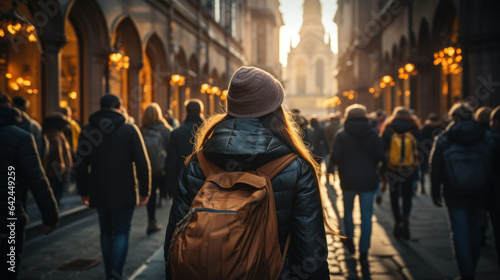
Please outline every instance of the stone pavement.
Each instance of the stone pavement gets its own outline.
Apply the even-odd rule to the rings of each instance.
[[[24,280],[45,279],[55,280],[78,279],[84,280],[89,279],[105,279],[103,264],[101,261],[97,266],[84,271],[72,270],[59,270],[57,267],[76,258],[101,259],[98,219],[97,215],[93,214],[67,226],[59,229],[47,236],[42,236],[26,242],[22,263],[20,279]],[[170,202],[164,201],[162,207],[157,210],[157,219],[163,227],[162,231],[146,236],[147,216],[146,207],[136,207],[132,222],[128,254],[124,269],[125,276],[129,276],[139,269],[148,258],[152,256],[159,247],[163,245],[166,225],[168,221],[170,209]]]

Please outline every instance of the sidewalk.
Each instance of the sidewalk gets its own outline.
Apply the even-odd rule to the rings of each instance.
[[[381,206],[374,204],[374,211],[371,244],[369,255],[370,270],[362,272],[358,261],[359,254],[350,254],[343,246],[338,237],[328,233],[327,237],[329,252],[328,260],[331,280],[344,279],[365,279],[382,280],[411,279],[422,280],[455,279],[459,274],[452,252],[445,208],[438,208],[433,205],[429,196],[417,194],[414,198],[411,219],[411,241],[396,240],[392,235],[393,221],[388,192],[384,192]],[[476,276],[476,280],[491,280],[500,279],[500,271],[496,263],[491,227],[488,232],[487,246],[482,249]],[[164,279],[164,270],[163,249],[159,247],[155,254],[138,270],[134,273],[130,279],[138,280],[153,279]],[[340,188],[337,181],[334,188],[330,187],[326,190],[330,200],[325,206],[329,215],[338,222],[343,217],[343,211]],[[360,220],[358,203],[356,203],[354,215],[355,231],[355,245],[358,241]],[[340,223],[341,229],[344,225]]]
[[[102,261],[96,266],[86,270],[60,270],[56,267],[78,258],[96,260],[102,259],[100,248],[98,216],[94,214],[69,225],[58,229],[48,236],[42,236],[26,242],[23,257],[20,279],[24,280],[45,279],[56,280],[79,279],[84,280],[105,279],[104,270]],[[157,219],[163,227],[162,231],[146,236],[147,218],[146,207],[135,207],[129,242],[128,254],[124,269],[124,276],[130,276],[141,267],[146,260],[164,243],[165,230],[170,210],[170,203],[164,201],[162,207],[156,210]]]

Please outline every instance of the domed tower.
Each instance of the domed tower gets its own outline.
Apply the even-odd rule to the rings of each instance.
[[[300,37],[300,41],[296,47],[291,49],[288,55],[288,61],[286,69],[287,76],[286,80],[287,104],[290,109],[297,108],[306,115],[322,113],[320,104],[325,100],[333,96],[334,92],[333,72],[334,70],[334,55],[331,49],[330,41],[325,42],[325,29],[322,23],[322,6],[320,0],[304,0],[303,7],[303,22],[299,33]]]

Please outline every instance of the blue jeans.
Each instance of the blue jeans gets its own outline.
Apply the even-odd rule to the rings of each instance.
[[[128,249],[128,242],[131,225],[131,221],[135,206],[131,207],[115,209],[99,208],[97,210],[99,218],[100,230],[100,236],[101,248],[105,269],[107,279],[122,279],[122,273]]]
[[[361,234],[359,244],[359,252],[363,253],[367,252],[370,246],[370,240],[371,236],[372,224],[371,220],[373,213],[373,203],[374,197],[377,191],[347,191],[343,190],[344,216],[344,222],[346,234],[347,238],[352,239],[354,236],[354,227],[353,222],[352,213],[354,206],[354,200],[357,194],[359,197],[360,208],[361,214]]]
[[[478,204],[476,205],[470,206],[466,209],[456,209],[448,207],[449,221],[451,229],[451,239],[453,246],[455,257],[462,277],[473,277],[474,275],[478,259],[480,254],[481,242],[480,222],[481,218],[482,206]]]

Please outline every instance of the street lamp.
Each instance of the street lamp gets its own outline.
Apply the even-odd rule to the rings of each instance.
[[[0,10],[0,39],[6,39],[8,38],[12,40],[23,39],[29,42],[37,42],[38,40],[36,34],[34,25],[25,17],[19,12],[18,7],[18,0],[14,0],[12,3],[12,8],[5,13]]]
[[[434,53],[434,65],[441,65],[441,66],[445,75],[453,74],[457,74],[461,72],[462,68],[460,64],[463,58],[461,54],[462,50],[459,48],[452,47],[447,47],[439,51]]]

